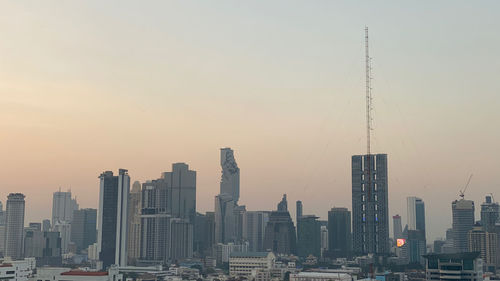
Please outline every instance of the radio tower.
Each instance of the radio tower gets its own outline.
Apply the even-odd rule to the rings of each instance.
[[[369,55],[369,44],[368,27],[365,27],[365,57],[366,87],[366,107],[367,143],[367,155],[370,156],[371,154],[371,129],[372,131],[371,124],[372,119],[371,116],[372,105],[371,82],[371,59]]]

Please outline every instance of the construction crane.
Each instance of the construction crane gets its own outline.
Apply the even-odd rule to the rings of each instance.
[[[464,194],[467,189],[468,185],[469,186],[471,179],[473,175],[472,173],[469,177],[467,182],[465,186],[462,190],[459,191],[460,193],[459,197],[460,196],[463,200],[465,195],[466,194]]]

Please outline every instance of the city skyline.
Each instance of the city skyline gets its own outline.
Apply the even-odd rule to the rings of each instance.
[[[2,3],[4,24],[0,29],[7,40],[0,48],[0,102],[6,110],[1,113],[3,145],[0,152],[5,161],[0,170],[0,199],[4,204],[9,193],[20,192],[26,195],[26,224],[51,217],[50,203],[53,191],[71,189],[82,208],[98,208],[98,176],[102,171],[128,168],[132,182],[157,178],[174,163],[184,162],[197,171],[197,210],[213,212],[213,199],[220,187],[219,149],[228,146],[234,149],[241,173],[240,203],[253,211],[274,209],[276,200],[285,192],[292,203],[300,199],[305,205],[304,213],[326,218],[331,207],[350,207],[351,195],[350,156],[364,152],[363,26],[369,25],[373,58],[375,111],[374,153],[387,153],[389,177],[389,217],[400,213],[406,225],[406,196],[416,196],[425,200],[428,241],[442,236],[451,225],[451,202],[456,200],[470,173],[475,175],[465,196],[479,206],[485,195],[498,189],[494,169],[500,166],[497,144],[500,140],[497,128],[499,97],[496,76],[500,63],[496,50],[500,45],[496,33],[498,4],[490,2],[486,7],[470,7],[464,2],[436,3],[432,12],[414,3],[404,7],[383,4],[334,4],[322,2],[316,6],[297,3],[290,5],[269,4],[264,12],[252,3],[243,4],[244,8],[222,2],[213,7],[204,3],[196,13],[188,3],[160,4],[156,7],[144,7],[135,15],[133,3],[125,3],[111,20],[106,12],[97,14],[93,24],[86,23],[86,12],[97,10],[97,3],[68,3],[52,11],[38,3],[25,9],[16,3]],[[172,5],[195,20],[193,25],[168,11]],[[372,14],[371,8],[389,17],[383,21]],[[111,103],[119,105],[121,112],[108,111]],[[219,23],[203,13],[217,13]],[[450,20],[442,23],[443,14]],[[39,20],[45,25],[34,27]],[[405,18],[411,10],[414,17]],[[231,37],[231,48],[225,47]],[[259,22],[251,21],[259,15]]]

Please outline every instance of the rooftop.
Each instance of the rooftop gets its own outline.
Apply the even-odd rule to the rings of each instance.
[[[259,258],[267,257],[270,252],[232,252],[230,256],[233,257],[261,257]]]

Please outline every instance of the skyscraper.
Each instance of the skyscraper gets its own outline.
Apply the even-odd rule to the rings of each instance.
[[[496,233],[492,232],[488,232],[483,229],[484,228],[479,225],[472,228],[468,233],[468,252],[479,252],[482,259],[486,267],[489,272],[495,272],[497,263],[498,255],[498,238]]]
[[[394,239],[399,239],[403,237],[402,230],[401,216],[397,214],[398,215],[393,216],[393,231]]]
[[[141,225],[141,186],[140,182],[135,181],[132,187],[129,197],[129,208],[128,213],[129,221],[128,246],[128,263],[133,264],[140,256]]]
[[[120,168],[118,176],[114,176],[112,171],[103,172],[100,176],[100,195],[98,215],[99,227],[97,249],[99,253],[99,258],[105,268],[113,264],[120,266],[125,266],[127,261],[127,251],[126,247],[127,237],[128,201],[130,186],[130,179],[127,170]]]
[[[358,155],[352,156],[352,191],[353,225],[353,251],[357,254],[389,254],[389,226],[388,203],[387,154],[369,154],[367,155]]]
[[[215,239],[216,243],[224,243],[233,242],[236,240],[235,233],[235,219],[234,212],[236,205],[231,195],[223,193],[216,196],[215,199]]]
[[[417,197],[407,197],[407,201],[408,229],[411,230],[418,230],[422,231],[425,236],[425,205],[422,199]]]
[[[3,209],[3,205],[1,201],[0,202],[0,225],[4,225],[5,223],[5,213]]]
[[[266,225],[269,220],[269,211],[247,211],[244,216],[243,225],[243,239],[249,242],[249,250],[253,252],[259,252],[264,251],[264,237]]]
[[[481,204],[481,224],[485,230],[485,231],[490,232],[494,232],[495,227],[495,223],[499,220],[499,216],[500,208],[498,203],[492,201],[492,197],[490,196],[486,196],[485,201],[485,202]]]
[[[474,202],[471,200],[467,200],[463,199],[452,201],[452,213],[453,221],[452,225],[453,231],[453,240],[455,251],[460,252],[468,252],[468,232],[473,228],[475,220],[474,211]]]
[[[298,219],[303,215],[303,206],[302,201],[298,200],[300,201],[296,201],[296,220],[298,223]]]
[[[222,172],[220,186],[220,194],[226,194],[230,195],[233,199],[236,204],[239,200],[240,190],[240,171],[234,157],[234,151],[230,148],[221,148],[221,156],[220,163],[221,161]]]
[[[305,258],[312,255],[318,258],[321,257],[321,227],[317,217],[313,215],[301,215],[297,220],[297,242],[298,256]]]
[[[264,240],[264,249],[272,251],[277,254],[296,254],[296,234],[295,227],[288,211],[287,206],[286,193],[278,206],[278,210],[270,213],[269,220],[266,226]]]
[[[329,247],[328,251],[330,256],[334,258],[346,258],[351,256],[352,250],[351,222],[351,214],[347,208],[332,208],[328,213],[328,243]]]
[[[73,211],[78,209],[78,205],[75,199],[72,198],[71,191],[63,192],[61,191],[53,192],[52,222],[53,226],[57,221],[70,223],[72,221]]]
[[[7,200],[6,207],[6,222],[5,235],[4,256],[9,257],[13,259],[19,259],[23,258],[23,241],[24,227],[25,205],[25,196],[20,193],[10,193]]]
[[[184,163],[174,163],[172,166],[172,172],[164,172],[162,175],[162,179],[166,182],[168,190],[167,201],[167,211],[172,217],[184,219],[193,224],[196,216],[196,171],[190,170],[188,165]]]
[[[71,241],[75,243],[78,251],[79,253],[80,251],[88,248],[88,246],[94,244],[96,241],[96,231],[97,209],[86,208],[85,209],[75,210],[73,213],[73,221],[71,225]]]

